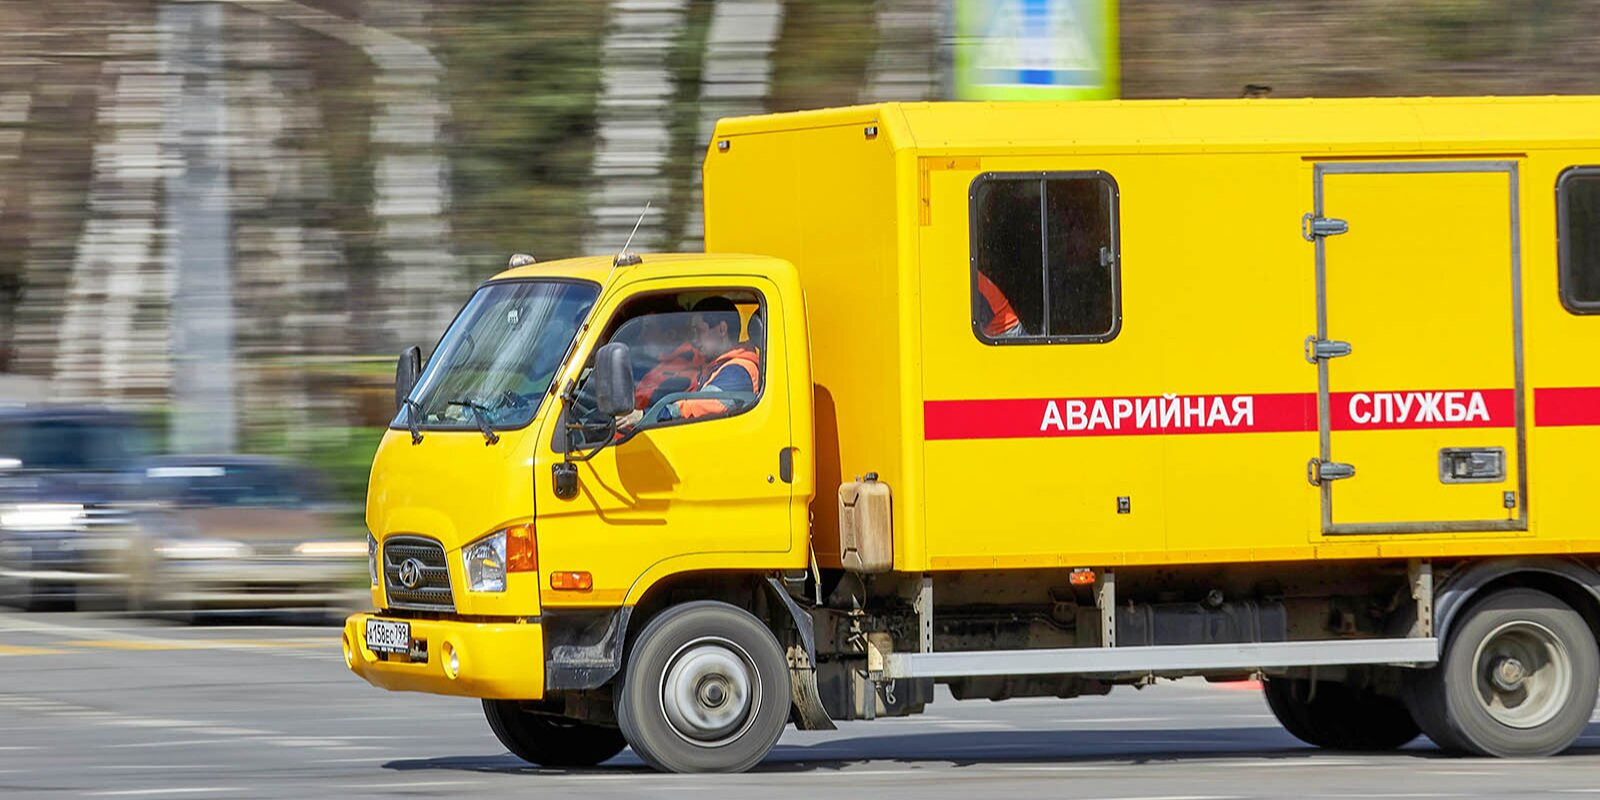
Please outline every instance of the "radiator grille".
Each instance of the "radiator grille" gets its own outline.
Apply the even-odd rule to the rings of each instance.
[[[454,604],[445,551],[440,543],[431,539],[413,536],[390,536],[383,541],[382,560],[388,606],[394,608],[435,611],[454,611]],[[418,578],[415,586],[407,586],[402,579],[402,570],[408,561],[416,561]]]

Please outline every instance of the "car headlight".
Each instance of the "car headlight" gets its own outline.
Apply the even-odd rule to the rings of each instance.
[[[374,548],[370,542],[364,547],[362,542],[355,541],[313,541],[299,544],[294,547],[294,553],[298,555],[317,557],[358,557],[365,554],[370,558],[374,553]]]
[[[76,528],[83,518],[84,507],[78,504],[34,503],[23,503],[0,509],[0,528],[23,531],[71,530]]]
[[[157,545],[156,552],[162,557],[172,559],[228,559],[247,558],[253,554],[253,550],[248,546],[239,542],[217,539],[168,539]]]
[[[373,587],[379,586],[379,580],[380,574],[378,560],[378,542],[372,533],[368,530],[367,537],[367,550],[370,582]]]
[[[533,524],[520,524],[507,527],[464,546],[462,552],[469,590],[481,592],[499,592],[505,590],[507,573],[536,572],[538,567],[536,538]]]
[[[463,548],[462,553],[469,590],[477,592],[503,592],[506,587],[506,532],[502,530],[468,544]]]

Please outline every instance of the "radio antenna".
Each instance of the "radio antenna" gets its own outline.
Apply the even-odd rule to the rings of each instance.
[[[651,206],[651,201],[647,201],[645,206],[628,237],[621,251],[615,258],[613,264],[613,269],[619,266],[630,266],[641,263],[641,259],[636,255],[629,252],[629,247]]]

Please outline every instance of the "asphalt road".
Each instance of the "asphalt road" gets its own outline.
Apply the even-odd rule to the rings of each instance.
[[[0,614],[0,797],[160,797],[283,798],[442,796],[482,798],[574,797],[899,798],[1065,798],[1135,800],[1199,800],[1203,798],[1316,798],[1571,797],[1600,794],[1600,727],[1592,726],[1575,752],[1552,760],[1494,761],[1441,757],[1424,738],[1398,753],[1339,755],[1304,747],[1276,726],[1257,690],[1185,681],[1070,701],[1032,700],[956,702],[943,693],[922,717],[845,724],[837,733],[788,732],[764,765],[745,775],[687,776],[654,774],[627,751],[598,769],[574,772],[535,769],[507,754],[490,734],[476,701],[380,691],[364,684],[343,667],[336,628],[215,624],[180,628],[145,620],[78,614]]]

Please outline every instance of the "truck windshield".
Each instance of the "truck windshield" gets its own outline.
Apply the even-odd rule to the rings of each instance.
[[[436,428],[476,428],[475,407],[495,429],[519,428],[534,417],[576,332],[588,314],[600,290],[596,284],[565,281],[510,281],[487,284],[477,291],[444,336],[409,397],[410,401],[397,414],[391,426],[406,427],[409,413],[417,413],[420,426]]]

